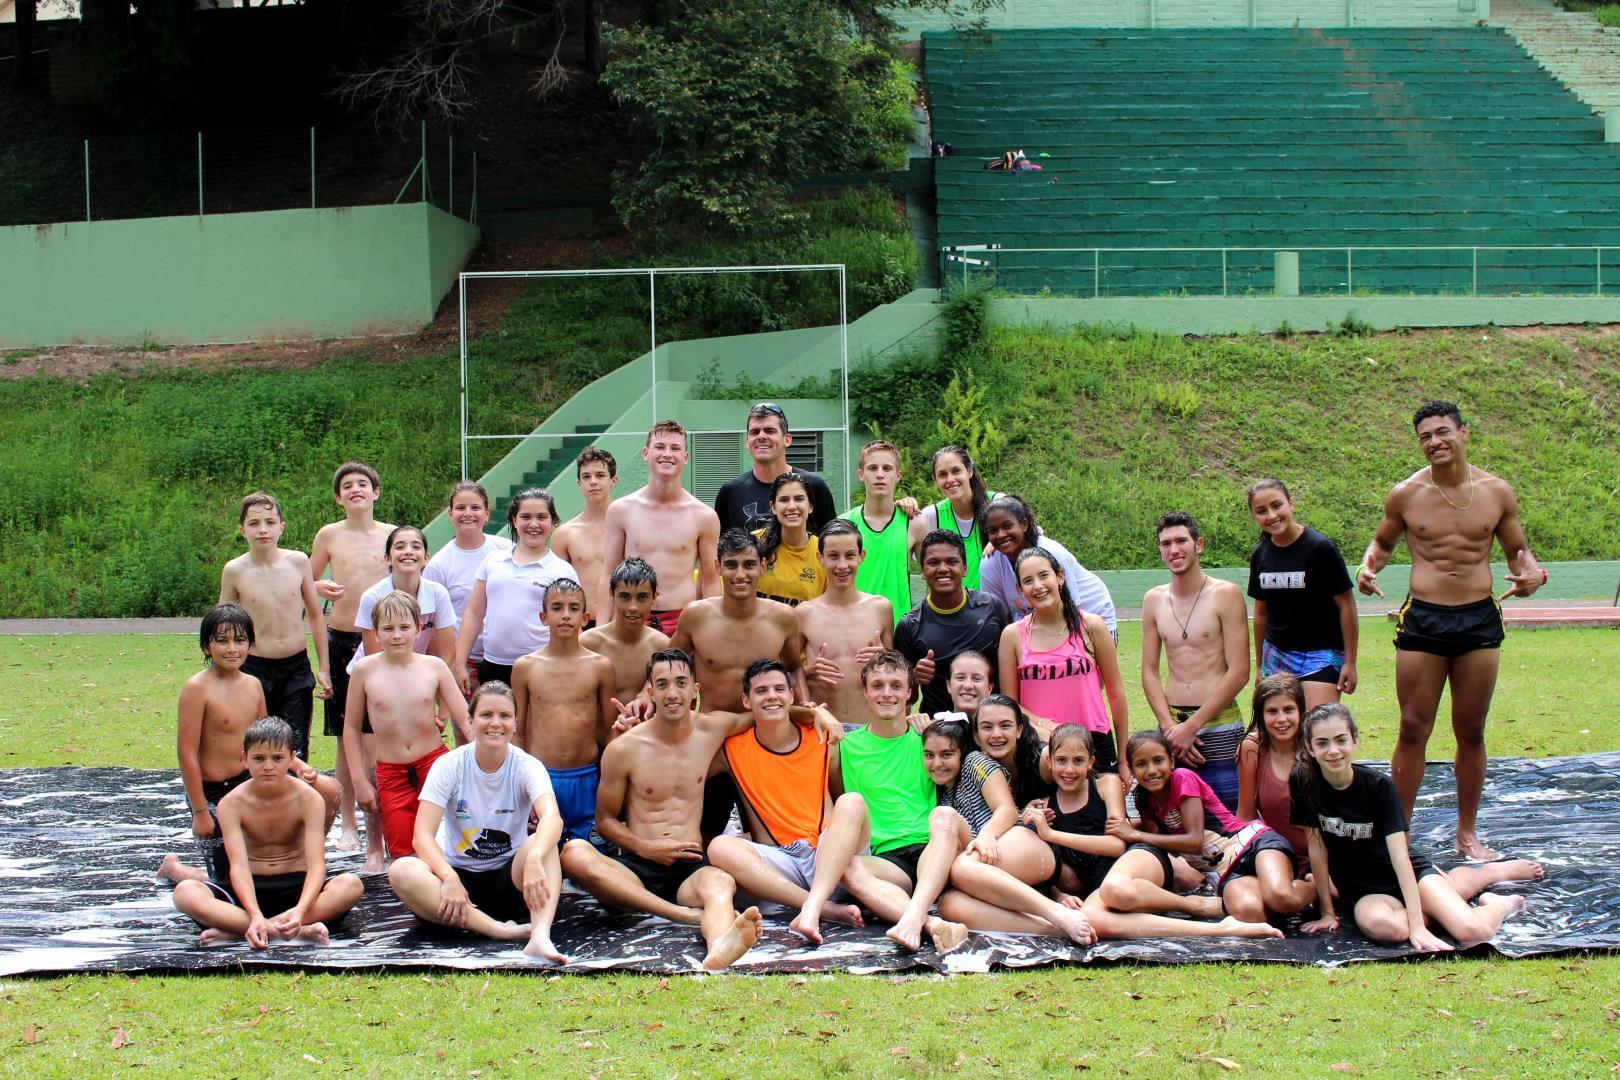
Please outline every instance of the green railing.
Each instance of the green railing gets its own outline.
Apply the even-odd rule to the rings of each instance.
[[[1050,292],[1093,297],[1160,294],[1202,296],[1409,294],[1468,295],[1604,295],[1605,258],[1615,258],[1608,279],[1620,278],[1620,244],[1595,246],[1547,245],[1359,245],[1123,247],[1008,247],[988,244],[944,246],[939,250],[941,278],[948,288],[970,285],[976,279],[1016,293]]]

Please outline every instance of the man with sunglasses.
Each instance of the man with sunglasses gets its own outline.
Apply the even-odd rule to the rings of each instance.
[[[746,444],[753,461],[752,469],[725,483],[718,492],[714,505],[723,531],[736,527],[751,532],[767,526],[771,522],[770,489],[773,481],[790,470],[785,453],[792,440],[784,410],[775,402],[761,402],[751,408],[747,417]],[[837,516],[834,500],[827,483],[817,474],[799,469],[806,478],[811,503],[810,532],[814,534]]]

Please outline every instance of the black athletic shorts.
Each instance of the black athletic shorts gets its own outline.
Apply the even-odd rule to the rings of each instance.
[[[262,915],[272,918],[293,908],[301,897],[306,879],[305,871],[268,875],[252,875],[255,898]],[[205,883],[218,899],[237,907],[245,907],[230,885],[229,878],[215,879],[211,877]],[[326,922],[330,927],[341,921],[346,912]]]
[[[1353,868],[1333,864],[1330,868],[1332,883],[1338,894],[1335,903],[1335,910],[1344,919],[1352,919],[1355,907],[1361,898],[1370,895],[1389,895],[1398,901],[1402,899],[1399,883],[1392,871],[1367,874],[1355,873]],[[1416,880],[1441,873],[1422,852],[1408,851]]]
[[[237,775],[218,781],[203,780],[202,787],[207,808],[214,827],[213,837],[198,840],[206,870],[212,879],[229,882],[229,862],[223,842],[217,815],[217,803],[230,791],[250,779],[250,773],[244,769]]]
[[[697,859],[682,859],[666,866],[621,851],[609,857],[634,873],[649,892],[672,904],[681,904],[676,898],[680,886],[698,870],[710,865],[706,857]]]
[[[1139,842],[1131,844],[1126,849],[1127,853],[1134,850],[1145,851],[1154,856],[1161,865],[1164,877],[1162,887],[1170,891],[1175,891],[1174,880],[1174,873],[1170,853],[1158,846]]]
[[[1505,636],[1501,607],[1493,596],[1469,604],[1452,606],[1435,604],[1408,597],[1398,612],[1394,644],[1397,649],[1422,652],[1449,658],[1457,657],[1476,650],[1499,648]]]
[[[521,891],[512,881],[512,859],[496,869],[481,870],[453,867],[473,906],[496,921],[523,923],[529,921],[529,910]]]
[[[480,659],[476,666],[480,684],[487,683],[493,681],[499,681],[511,686],[514,666],[501,664],[485,659]]]
[[[1267,829],[1254,838],[1235,860],[1221,879],[1217,888],[1217,895],[1223,895],[1227,886],[1237,878],[1257,876],[1256,863],[1259,852],[1270,850],[1280,851],[1287,856],[1291,873],[1296,865],[1292,846],[1285,837],[1273,830]]]
[[[262,686],[266,701],[267,716],[278,717],[288,723],[294,733],[294,756],[307,761],[314,692],[316,681],[306,653],[301,652],[273,659],[250,655],[242,666],[242,670],[258,679]]]
[[[1064,890],[1084,899],[1097,890],[1117,860],[1112,858],[1079,851],[1054,843],[1051,847],[1055,857],[1055,866],[1052,876],[1041,885],[1041,889],[1061,888],[1064,868],[1069,869],[1078,880],[1074,889]]]
[[[877,857],[889,862],[907,874],[914,886],[917,880],[918,865],[927,843],[919,843],[891,849],[877,855]]]
[[[328,639],[328,659],[332,682],[332,697],[324,701],[324,733],[328,736],[341,736],[344,728],[344,716],[349,680],[347,669],[362,641],[361,633],[340,630],[329,627],[327,631]],[[363,732],[370,732],[369,722],[363,725]]]
[[[1113,732],[1111,730],[1104,732],[1090,732],[1094,760],[1092,766],[1093,774],[1103,774],[1116,773],[1118,769],[1118,752]]]

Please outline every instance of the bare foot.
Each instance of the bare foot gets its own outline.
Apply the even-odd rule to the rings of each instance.
[[[199,944],[206,947],[242,941],[242,937],[214,928],[207,928],[199,935]]]
[[[525,955],[539,959],[547,960],[558,965],[565,965],[570,962],[567,957],[560,953],[550,939],[549,935],[536,932],[530,935],[528,942],[522,950]]]
[[[1522,858],[1489,863],[1479,868],[1490,876],[1493,883],[1508,881],[1528,881],[1541,880],[1545,874],[1544,866],[1536,862]]]
[[[1279,939],[1285,936],[1283,931],[1269,923],[1261,922],[1257,923],[1247,922],[1228,916],[1216,923],[1215,928],[1221,935],[1265,939]]]
[[[1479,895],[1478,899],[1481,904],[1492,904],[1506,908],[1507,913],[1506,918],[1523,910],[1526,905],[1526,898],[1521,895],[1492,893],[1488,892]]]
[[[1061,910],[1048,918],[1056,929],[1076,944],[1084,946],[1095,942],[1098,936],[1089,921],[1081,911],[1061,906]]]
[[[204,870],[185,864],[177,853],[169,853],[163,857],[157,872],[160,879],[167,879],[177,883],[186,880],[204,880],[208,877]]]
[[[945,954],[960,946],[965,940],[968,934],[967,926],[959,923],[936,918],[928,922],[928,933],[938,953]]]
[[[887,937],[908,951],[916,951],[920,948],[923,918],[921,915],[914,916],[907,914],[886,932]]]
[[[1475,833],[1458,833],[1456,848],[1457,853],[1471,860],[1482,862],[1492,862],[1502,859],[1502,854],[1486,846]]]
[[[728,967],[752,948],[759,935],[762,922],[758,907],[749,907],[735,919],[732,925],[711,948],[702,965],[706,970],[720,970]]]
[[[1221,898],[1217,896],[1206,897],[1190,896],[1185,898],[1194,907],[1187,913],[1195,918],[1215,920],[1221,919],[1226,913]]]
[[[331,943],[328,928],[321,921],[302,925],[292,936],[289,940],[295,940],[320,947],[326,947]]]
[[[496,940],[518,941],[528,939],[531,935],[531,927],[529,923],[517,924],[509,921],[496,924],[489,936]]]
[[[864,920],[859,906],[855,904],[830,904],[823,909],[825,917],[841,924],[859,928],[864,927]]]
[[[353,852],[361,850],[361,845],[357,827],[352,823],[346,823],[335,846],[336,850],[344,852]]]
[[[381,851],[367,852],[367,857],[360,871],[363,874],[379,874],[385,869],[384,855]]]
[[[824,940],[819,928],[820,924],[820,917],[802,909],[799,914],[789,923],[789,929],[803,937],[811,944],[817,946],[823,944]]]

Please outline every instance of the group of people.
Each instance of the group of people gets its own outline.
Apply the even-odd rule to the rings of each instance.
[[[550,932],[564,876],[605,905],[698,926],[712,970],[733,964],[759,936],[762,901],[792,909],[791,929],[816,946],[825,922],[883,921],[898,947],[952,949],[972,930],[1055,935],[1084,945],[1101,937],[1282,936],[1274,921],[1315,908],[1305,932],[1336,928],[1342,916],[1372,938],[1430,949],[1486,940],[1523,901],[1488,886],[1542,875],[1535,862],[1502,859],[1480,842],[1475,821],[1485,772],[1483,729],[1503,634],[1489,563],[1493,540],[1503,546],[1513,595],[1530,595],[1548,579],[1529,551],[1510,486],[1466,460],[1468,430],[1454,404],[1431,401],[1412,420],[1427,465],[1390,491],[1377,532],[1352,576],[1332,540],[1300,523],[1286,485],[1263,478],[1246,491],[1261,537],[1251,557],[1252,643],[1243,589],[1203,571],[1199,523],[1180,510],[1161,515],[1153,533],[1170,579],[1144,598],[1141,677],[1153,723],[1130,729],[1109,590],[1036,521],[1035,508],[1015,494],[991,492],[966,449],[947,445],[932,456],[937,503],[898,498],[902,455],[887,441],[868,442],[858,457],[864,500],[839,517],[825,481],[786,462],[792,436],[782,407],[765,401],[749,410],[745,441],[754,464],[706,505],[681,486],[689,450],[680,424],[661,420],[647,433],[645,487],[615,499],[616,460],[592,446],[575,463],[585,509],[565,524],[546,490],[515,493],[506,514],[510,540],[488,533],[490,498],[476,482],[455,484],[447,503],[456,538],[433,554],[419,528],[376,521],[379,476],[359,461],[339,467],[332,486],[344,518],[319,530],[309,555],[279,546],[285,523],[275,498],[256,491],[240,503],[246,553],[229,562],[199,636],[206,665],[180,693],[178,757],[202,865],[166,857],[176,906],[206,928],[202,940],[321,940],[364,891],[357,875],[325,875],[325,835],[341,814],[340,849],[357,850],[364,813],[366,861],[420,920],[516,942],[538,959],[566,964]],[[1358,617],[1352,587],[1370,594],[1403,535],[1414,564],[1395,637],[1401,728],[1390,777],[1356,763],[1357,725],[1340,698],[1357,689]],[[1441,692],[1449,683],[1457,742],[1458,852],[1470,862],[1444,875],[1408,843],[1408,825]],[[314,697],[324,698],[326,734],[340,739],[335,779],[306,765]],[[911,566],[918,566],[927,595],[911,603]]]

